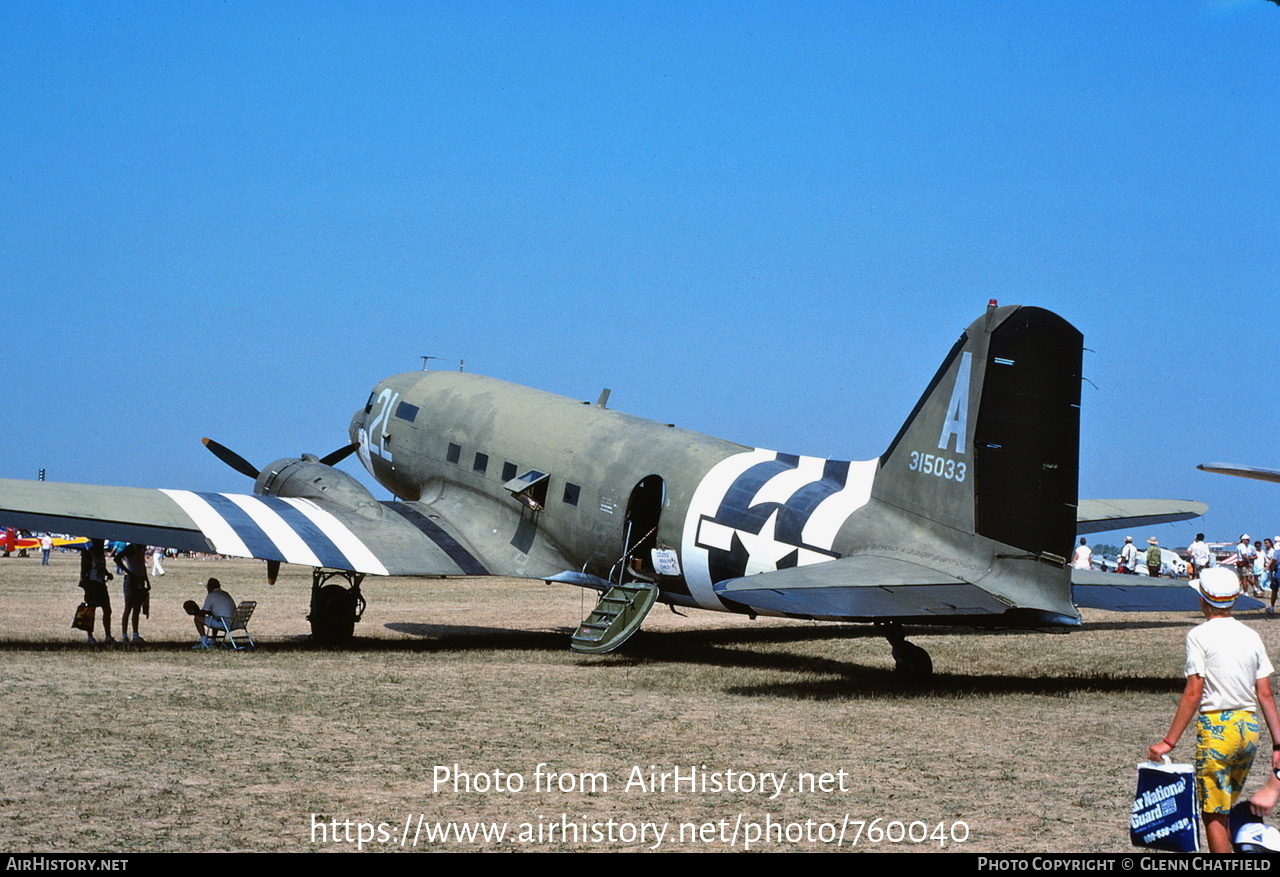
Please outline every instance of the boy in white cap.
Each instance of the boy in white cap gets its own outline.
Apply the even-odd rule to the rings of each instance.
[[[1271,768],[1280,768],[1280,722],[1269,679],[1274,670],[1256,633],[1231,616],[1231,608],[1241,589],[1235,574],[1226,568],[1216,567],[1204,570],[1190,585],[1199,592],[1201,612],[1207,620],[1191,630],[1186,636],[1186,686],[1167,735],[1148,749],[1148,758],[1155,762],[1172,750],[1197,713],[1196,777],[1206,835],[1211,853],[1232,852],[1228,815],[1246,782],[1260,735],[1256,714],[1260,708],[1273,741]]]

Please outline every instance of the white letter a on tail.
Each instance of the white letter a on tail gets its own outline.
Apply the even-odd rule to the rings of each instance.
[[[947,417],[943,425],[938,444],[938,449],[946,450],[953,434],[956,438],[955,452],[963,455],[966,451],[967,416],[972,353],[967,351],[962,354],[947,412]]]

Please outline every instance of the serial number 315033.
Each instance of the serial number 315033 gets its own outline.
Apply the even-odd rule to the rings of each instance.
[[[964,461],[959,461],[939,455],[929,454],[923,454],[917,451],[910,451],[909,470],[957,482],[962,482],[966,479],[967,465]]]

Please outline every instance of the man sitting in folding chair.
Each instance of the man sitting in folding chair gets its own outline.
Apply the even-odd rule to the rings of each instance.
[[[202,607],[196,608],[194,601],[187,600],[183,607],[193,618],[199,641],[193,649],[209,649],[215,644],[216,631],[229,632],[232,628],[232,620],[236,610],[236,604],[232,596],[222,590],[218,579],[210,578],[207,582],[207,595]]]

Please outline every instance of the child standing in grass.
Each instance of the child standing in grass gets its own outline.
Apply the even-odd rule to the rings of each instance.
[[[1186,640],[1186,686],[1167,735],[1148,749],[1149,760],[1157,761],[1173,749],[1184,730],[1197,714],[1196,777],[1206,835],[1211,853],[1232,852],[1228,816],[1247,779],[1260,736],[1255,712],[1261,708],[1273,743],[1271,767],[1280,769],[1280,723],[1269,680],[1274,671],[1257,634],[1231,616],[1231,609],[1241,589],[1235,574],[1224,567],[1207,568],[1191,584],[1200,595],[1200,608],[1206,620],[1188,633]]]

